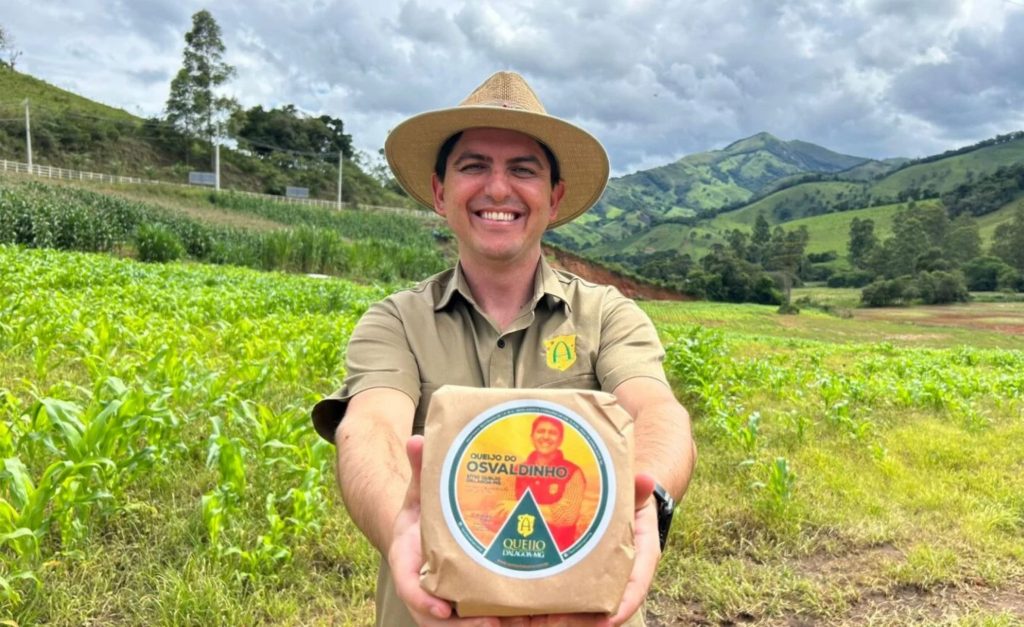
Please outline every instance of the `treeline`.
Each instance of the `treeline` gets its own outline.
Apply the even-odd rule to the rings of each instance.
[[[783,311],[792,311],[790,289],[800,283],[803,269],[809,263],[804,254],[809,238],[806,228],[787,230],[779,226],[772,228],[762,214],[758,216],[752,234],[734,228],[726,236],[727,244],[715,243],[709,252],[698,260],[674,250],[668,250],[651,253],[623,253],[604,258],[612,264],[629,267],[636,273],[673,289],[699,298],[728,302],[749,302],[780,305]]]
[[[983,148],[1007,143],[1021,139],[1024,139],[1024,131],[1016,131],[1010,133],[999,135],[989,139],[978,142],[974,144],[956,149],[949,150],[939,154],[924,157],[912,160],[902,164],[893,171],[899,171],[917,165],[934,162],[956,156],[970,153]]]
[[[942,204],[912,202],[895,215],[891,235],[883,240],[876,236],[872,219],[855,219],[851,222],[847,256],[853,270],[832,275],[827,279],[830,287],[863,287],[862,302],[870,306],[923,302],[928,304],[967,301],[970,291],[1024,291],[1024,206],[1018,207],[1013,219],[997,227],[989,250],[983,250],[977,222],[970,213],[962,213],[952,218]]]
[[[968,173],[968,181],[958,186],[949,192],[941,195],[941,199],[951,216],[966,214],[981,216],[995,211],[1014,199],[1024,191],[1024,163],[1011,166],[1004,166],[977,181],[973,181],[973,173]]]

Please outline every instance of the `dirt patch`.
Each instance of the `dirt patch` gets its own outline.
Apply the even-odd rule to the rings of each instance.
[[[614,285],[626,296],[633,299],[656,300],[689,301],[698,300],[693,297],[662,287],[640,281],[631,277],[624,276],[608,268],[593,263],[566,251],[544,246],[544,255],[550,260],[553,267],[570,272],[588,281],[605,285]]]
[[[872,320],[909,323],[922,326],[953,327],[982,330],[1015,335],[1024,335],[1024,303],[973,303],[964,305],[923,306],[910,308],[881,308],[859,309],[854,313],[854,318],[864,320]]]

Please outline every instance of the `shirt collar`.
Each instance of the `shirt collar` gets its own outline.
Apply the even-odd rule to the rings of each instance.
[[[546,296],[549,304],[553,307],[563,302],[570,312],[572,308],[565,296],[564,290],[558,276],[542,255],[538,270],[534,278],[534,293],[531,299],[531,309],[536,309],[537,304]],[[439,311],[447,307],[456,293],[458,293],[469,302],[476,305],[460,264],[456,265],[434,307],[434,311]]]

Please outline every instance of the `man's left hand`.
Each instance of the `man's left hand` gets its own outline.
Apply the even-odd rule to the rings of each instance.
[[[559,627],[617,627],[625,623],[640,609],[652,583],[661,553],[658,529],[656,507],[652,496],[655,482],[654,478],[644,472],[635,476],[635,508],[634,535],[635,557],[633,567],[617,611],[612,616],[597,614],[568,614],[502,618],[502,626]]]

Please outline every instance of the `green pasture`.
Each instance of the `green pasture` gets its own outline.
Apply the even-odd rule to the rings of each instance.
[[[23,101],[27,98],[31,107],[36,107],[49,113],[60,113],[70,111],[81,116],[95,116],[112,119],[123,122],[142,123],[142,119],[123,110],[96,102],[56,87],[29,75],[11,71],[2,71],[0,75],[0,114],[5,118],[17,113],[24,115],[24,106]]]
[[[877,198],[895,198],[900,191],[914,188],[942,194],[968,181],[969,177],[976,177],[993,172],[1002,166],[1010,166],[1020,163],[1024,149],[1024,139],[1017,139],[977,150],[935,161],[913,165],[888,175],[870,187],[870,193]]]
[[[343,378],[345,344],[360,313],[396,286],[362,286],[351,282],[190,263],[145,264],[112,256],[0,246],[0,553],[0,619],[12,624],[368,625],[377,558],[344,511],[333,480],[333,449],[315,436],[307,419],[310,406]],[[670,383],[693,414],[700,461],[663,557],[647,608],[649,624],[884,624],[1019,625],[1024,610],[1024,347],[1019,336],[960,329],[920,328],[912,320],[870,321],[807,310],[796,316],[778,316],[771,307],[706,303],[642,303],[662,334]]]

